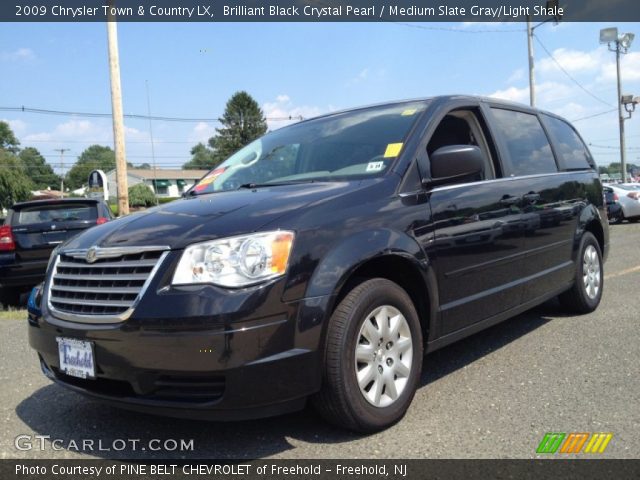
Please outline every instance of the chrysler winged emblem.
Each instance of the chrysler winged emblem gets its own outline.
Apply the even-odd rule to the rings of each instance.
[[[97,254],[96,247],[92,247],[88,249],[88,250],[85,258],[87,263],[94,263],[97,259]]]

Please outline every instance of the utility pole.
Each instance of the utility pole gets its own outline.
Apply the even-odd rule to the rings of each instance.
[[[529,80],[530,92],[530,106],[535,108],[535,88],[534,65],[533,35],[534,29],[532,25],[531,19],[531,15],[529,15],[527,21],[527,29],[528,51]]]
[[[114,142],[116,162],[116,174],[117,188],[118,210],[120,215],[125,215],[129,213],[129,207],[127,173],[127,169],[125,149],[123,113],[120,75],[117,34],[117,25],[114,17],[111,13],[112,7],[114,7],[114,0],[109,0],[109,10],[107,22],[109,61],[111,89]]]
[[[154,192],[156,207],[159,203],[157,192],[157,173],[156,164],[152,126],[149,89],[148,82],[149,81],[145,80],[146,91],[148,112],[150,137],[152,158],[154,186],[153,184],[153,188]]]
[[[53,149],[56,151],[60,153],[60,157],[61,177],[60,190],[61,194],[61,198],[64,198],[64,152],[71,150],[67,148],[61,148],[59,149]]]
[[[530,105],[534,108],[536,103],[535,82],[534,51],[533,44],[534,30],[540,26],[552,20],[556,24],[561,21],[562,16],[558,10],[558,0],[547,0],[545,10],[547,12],[556,12],[551,14],[552,16],[541,22],[536,25],[532,25],[533,15],[527,15],[527,33],[528,55],[529,80],[530,100]]]

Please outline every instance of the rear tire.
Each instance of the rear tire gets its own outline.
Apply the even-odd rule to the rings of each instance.
[[[611,224],[619,224],[623,222],[624,218],[622,211],[620,211],[616,216],[612,217],[610,221],[608,222]]]
[[[20,302],[21,290],[14,287],[5,287],[0,289],[0,303],[5,307],[13,307],[18,306]]]
[[[602,297],[604,281],[602,255],[599,244],[593,234],[589,232],[585,232],[581,240],[579,254],[577,260],[575,279],[572,288],[559,296],[560,304],[569,311],[581,314],[593,312],[598,306]]]
[[[422,332],[417,312],[409,296],[400,286],[386,279],[377,278],[365,281],[351,290],[335,309],[329,322],[324,353],[323,380],[321,391],[312,398],[313,404],[320,414],[333,424],[359,432],[376,432],[391,426],[404,416],[414,396],[420,377],[423,358]]]

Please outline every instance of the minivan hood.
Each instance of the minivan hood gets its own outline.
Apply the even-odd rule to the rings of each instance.
[[[309,205],[328,199],[332,199],[361,188],[369,182],[363,181],[329,182],[278,186],[223,192],[178,200],[140,213],[135,213],[90,229],[66,243],[63,248],[88,248],[92,246],[108,247],[135,246],[166,246],[172,249],[179,249],[191,244],[217,238],[250,233],[291,212],[298,212]]]

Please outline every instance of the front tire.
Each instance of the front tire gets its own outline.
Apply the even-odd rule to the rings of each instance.
[[[561,304],[568,310],[575,313],[584,314],[592,312],[596,309],[601,301],[604,283],[602,255],[600,247],[594,235],[589,232],[585,232],[582,238],[577,262],[575,279],[574,284],[571,289],[559,296]]]
[[[335,309],[329,322],[324,353],[323,382],[321,391],[313,397],[314,406],[327,420],[336,425],[360,432],[376,432],[391,426],[404,416],[414,396],[420,377],[423,355],[422,332],[417,312],[409,296],[400,286],[386,279],[377,278],[365,281],[351,290]]]

